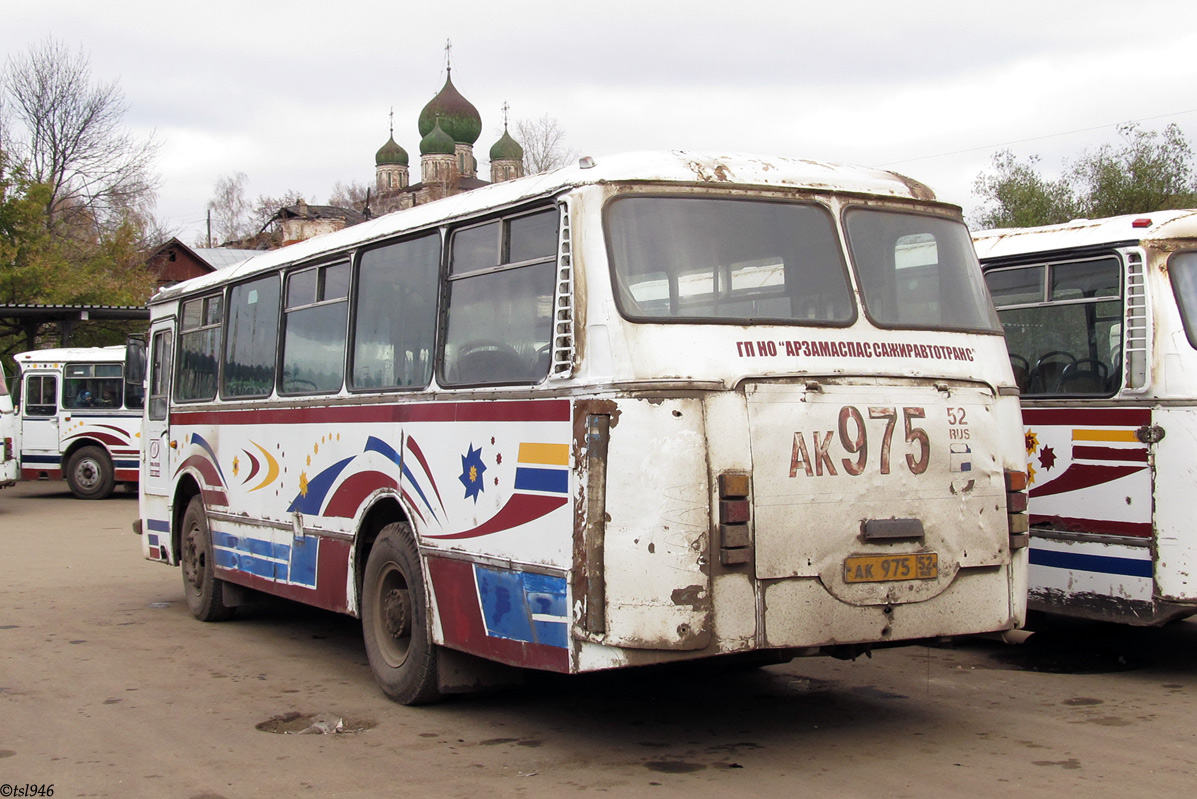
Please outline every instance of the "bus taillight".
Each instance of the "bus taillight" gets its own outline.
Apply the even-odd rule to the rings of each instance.
[[[3,461],[14,460],[14,453],[13,440],[10,436],[3,439]]]
[[[1011,549],[1019,549],[1029,545],[1029,517],[1027,511],[1027,476],[1026,472],[1014,470],[1005,470],[1005,483],[1007,503],[1007,510]]]
[[[719,504],[720,563],[725,566],[747,564],[750,559],[750,538],[749,525],[751,512],[750,503],[750,476],[742,473],[723,473],[718,476]]]

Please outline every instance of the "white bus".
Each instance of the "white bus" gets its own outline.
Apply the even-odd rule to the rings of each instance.
[[[21,480],[65,479],[74,496],[85,499],[104,499],[111,495],[117,483],[134,484],[138,481],[143,389],[138,385],[126,385],[125,375],[126,346],[88,348],[56,348],[19,353],[14,357],[20,372],[19,410],[20,438],[19,453]]]
[[[14,485],[19,474],[17,452],[17,419],[2,364],[0,364],[0,489]]]
[[[569,673],[733,654],[776,660],[816,653],[855,655],[876,645],[1017,627],[1025,611],[1025,465],[1017,396],[1003,340],[959,208],[939,203],[925,186],[895,174],[801,160],[672,152],[611,157],[460,194],[256,257],[232,269],[167,288],[152,298],[140,528],[147,559],[181,565],[187,602],[199,620],[221,620],[257,590],[361,617],[371,669],[387,696],[413,705],[477,684],[492,662]]]
[[[1073,222],[1049,227],[987,231],[975,235],[976,247],[1005,332],[1022,396],[1030,481],[1031,546],[1029,575],[1031,608],[1058,614],[1149,626],[1197,613],[1197,537],[1191,504],[1197,441],[1197,211],[1183,210]]]

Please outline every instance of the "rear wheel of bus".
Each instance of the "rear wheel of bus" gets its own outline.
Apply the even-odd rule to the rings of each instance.
[[[198,620],[209,622],[225,620],[232,615],[234,608],[225,602],[224,582],[215,576],[211,537],[201,497],[197,496],[191,499],[183,519],[180,556],[185,594],[189,609]]]
[[[69,459],[66,472],[66,478],[71,491],[76,497],[84,499],[104,499],[112,494],[115,484],[113,465],[106,453],[100,447],[91,446],[81,448],[72,454]]]
[[[382,529],[369,554],[364,575],[361,609],[365,647],[372,670],[381,688],[392,700],[409,705],[425,704],[441,698],[438,684],[437,654],[428,623],[428,606],[417,548],[409,524],[393,523]]]

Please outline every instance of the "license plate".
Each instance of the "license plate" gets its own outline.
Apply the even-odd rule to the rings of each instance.
[[[844,579],[846,583],[861,583],[936,579],[938,575],[938,553],[913,553],[915,554],[853,556],[846,558],[844,564]]]

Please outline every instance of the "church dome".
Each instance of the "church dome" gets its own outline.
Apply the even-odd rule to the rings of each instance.
[[[524,151],[521,145],[513,139],[505,128],[504,132],[499,140],[490,149],[489,156],[491,160],[502,160],[523,161]]]
[[[475,107],[461,95],[451,82],[451,75],[447,74],[446,83],[440,91],[424,108],[419,115],[418,128],[421,135],[427,137],[436,125],[438,121],[443,130],[456,142],[473,145],[481,133],[482,125],[479,113]]]
[[[396,143],[392,135],[386,143],[376,152],[376,166],[393,165],[407,166],[409,163],[409,157],[407,153],[400,145]]]
[[[420,155],[446,154],[453,155],[456,151],[456,144],[453,137],[442,128],[440,118],[434,120],[434,126],[424,137],[420,143]]]

